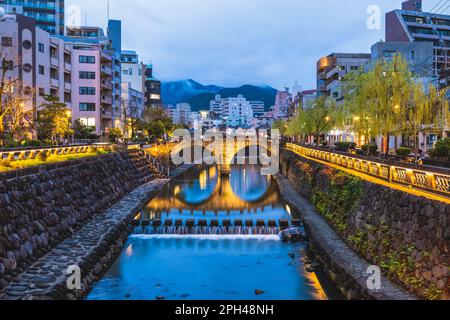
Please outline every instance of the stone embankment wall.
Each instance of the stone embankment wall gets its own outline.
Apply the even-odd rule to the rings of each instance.
[[[328,223],[353,250],[369,262],[380,267],[387,277],[421,298],[432,299],[450,299],[450,205],[420,197],[398,190],[389,188],[354,177],[329,167],[304,158],[288,151],[283,151],[281,158],[281,166],[282,174],[287,177],[297,192],[309,200]]]
[[[57,166],[52,166],[51,170],[9,179],[0,179],[0,290],[8,285],[15,277],[57,245],[72,235],[96,215],[104,211],[120,200],[128,193],[141,185],[159,177],[157,171],[152,169],[150,164],[140,151],[131,151],[127,153],[119,153],[98,157],[79,160]]]

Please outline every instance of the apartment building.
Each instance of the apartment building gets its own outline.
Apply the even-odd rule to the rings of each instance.
[[[110,32],[115,29],[110,26],[120,25],[120,22],[110,20],[108,28],[109,35],[105,35],[103,29],[96,27],[67,27],[66,36],[60,37],[65,43],[71,47],[72,51],[73,72],[72,73],[72,90],[75,94],[72,97],[73,120],[80,120],[87,125],[95,128],[95,132],[99,135],[107,135],[111,128],[121,125],[121,58],[117,51],[120,46],[112,40],[113,36]]]
[[[378,42],[372,46],[371,51],[372,59],[372,66],[379,60],[391,61],[394,56],[398,54],[404,58],[408,65],[410,70],[414,75],[415,77],[430,80],[433,78],[433,44],[429,42],[401,42],[396,41],[392,42]]]
[[[64,34],[65,16],[64,0],[0,0],[0,6],[4,9],[7,14],[19,14],[34,19],[37,27],[51,34],[57,34],[62,35]]]
[[[222,120],[222,123],[228,127],[247,127],[252,119],[254,118],[253,108],[251,102],[246,100],[246,99],[243,95],[239,95],[236,97],[223,98],[219,95],[216,95],[214,100],[210,101],[210,112],[214,115],[214,119],[218,119]],[[261,106],[255,102],[254,106],[255,105]]]
[[[25,108],[29,115],[30,120],[36,118],[39,107],[44,101],[44,95],[51,95],[58,97],[61,101],[65,101],[70,105],[72,92],[71,87],[72,64],[71,61],[72,57],[71,48],[66,46],[64,42],[57,38],[52,37],[49,33],[37,27],[35,20],[26,16],[13,14],[7,14],[0,18],[0,36],[2,51],[6,59],[11,62],[11,70],[7,71],[6,78],[17,83],[18,87],[15,89],[31,93],[32,98],[26,103]]]
[[[402,3],[402,8],[386,13],[386,41],[391,42],[395,41],[399,42],[422,43],[431,43],[433,47],[433,51],[430,56],[432,59],[432,76],[437,77],[444,72],[450,67],[450,15],[441,14],[443,10],[432,13],[422,11],[422,0],[410,0]],[[428,64],[428,57],[424,58],[423,64]],[[422,64],[420,60],[417,64]]]
[[[146,65],[145,72],[145,93],[146,107],[151,108],[160,108],[164,105],[161,97],[161,81],[155,78],[153,74],[153,65],[154,64],[150,63]]]
[[[256,117],[260,117],[264,115],[265,111],[265,103],[261,101],[250,101],[250,104],[253,112],[253,116]]]
[[[288,117],[289,112],[289,108],[292,102],[292,94],[287,90],[283,91],[278,91],[276,95],[275,102],[273,109],[275,119],[287,119]]]
[[[342,102],[343,98],[341,81],[344,76],[351,72],[363,71],[365,67],[371,60],[371,54],[359,53],[333,53],[325,57],[322,57],[317,63],[317,86],[318,96],[330,97],[337,102]]]
[[[134,51],[122,51],[121,58],[122,80],[122,100],[124,104],[131,105],[133,109],[140,110],[140,115],[144,111],[145,105],[145,73],[146,65],[139,61],[139,55]]]
[[[172,119],[173,123],[177,125],[190,126],[192,121],[192,110],[191,106],[187,103],[180,103],[175,106],[169,106],[167,110],[168,114]]]

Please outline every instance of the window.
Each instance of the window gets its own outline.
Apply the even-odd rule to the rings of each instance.
[[[80,87],[79,90],[80,95],[95,95],[96,93],[96,91],[94,87]]]
[[[95,118],[80,118],[80,121],[85,125],[89,127],[94,127],[95,129],[96,123]]]
[[[79,61],[80,63],[89,64],[95,64],[95,56],[79,56]]]
[[[79,73],[79,78],[82,79],[88,79],[92,80],[96,78],[96,76],[95,72],[81,71]]]
[[[38,43],[38,51],[42,53],[45,53],[45,47],[43,43]]]
[[[357,71],[362,69],[362,67],[358,66],[351,66],[350,69],[352,71]]]
[[[142,76],[142,70],[140,67],[138,70],[138,75],[141,76]]]
[[[43,97],[44,95],[45,97],[45,89],[43,88],[39,88],[39,96]]]
[[[39,67],[39,74],[41,75],[45,75],[45,70],[44,66],[40,65],[39,65],[38,69]]]
[[[415,52],[413,49],[411,52],[411,60],[415,60]]]
[[[127,69],[124,69],[123,71],[123,75],[128,75],[128,73],[129,73]]]
[[[132,76],[133,74],[133,70],[131,67],[129,70],[129,75]]]
[[[96,109],[96,104],[94,103],[80,103],[79,107],[79,111],[95,111]]]
[[[12,37],[2,37],[2,46],[5,47],[12,47],[13,45],[13,41]]]
[[[32,44],[31,43],[29,40],[26,40],[22,42],[22,45],[25,50],[27,50],[31,49]]]

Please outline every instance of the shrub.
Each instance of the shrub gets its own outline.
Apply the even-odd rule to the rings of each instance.
[[[411,149],[409,148],[401,147],[396,150],[396,154],[399,156],[405,157],[410,155],[411,153]]]
[[[350,150],[355,149],[357,145],[353,142],[336,142],[335,144],[336,148],[338,151],[347,152]]]
[[[19,142],[15,140],[9,139],[7,140],[6,140],[4,144],[4,148],[16,148],[21,146]]]
[[[53,145],[53,141],[49,140],[43,140],[42,142],[43,146],[51,146]]]
[[[362,150],[365,155],[367,155],[376,156],[378,153],[378,146],[375,144],[366,144],[362,146]]]
[[[450,160],[450,138],[446,138],[436,142],[434,149],[430,152],[432,158]]]
[[[43,143],[41,141],[37,140],[22,140],[21,143],[22,146],[25,147],[39,147],[43,145]]]

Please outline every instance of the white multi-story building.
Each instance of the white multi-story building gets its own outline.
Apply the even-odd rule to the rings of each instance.
[[[250,104],[252,108],[254,117],[260,117],[264,115],[265,111],[265,103],[261,101],[250,101]]]
[[[169,107],[168,112],[172,119],[174,124],[179,125],[190,126],[192,117],[191,116],[191,107],[189,104],[185,103],[180,103],[175,106],[176,107],[170,106]]]
[[[122,100],[123,104],[122,108],[123,118],[125,118],[125,111],[127,117],[141,117],[145,109],[145,74],[146,66],[141,62],[139,62],[139,57],[135,51],[122,51],[121,58],[122,62],[121,66],[122,70]]]
[[[220,118],[224,124],[228,127],[247,127],[251,121],[254,117],[252,105],[243,95],[238,95],[238,97],[225,98],[221,98],[221,95],[216,95],[215,100],[210,102],[210,110],[215,118]]]
[[[31,121],[36,118],[39,108],[44,101],[44,96],[51,95],[58,97],[60,101],[65,101],[70,108],[72,90],[71,86],[72,68],[72,52],[70,46],[66,46],[64,42],[57,38],[52,37],[48,32],[37,27],[34,19],[14,14],[7,14],[0,17],[0,42],[2,58],[10,62],[11,68],[6,73],[5,78],[10,80],[16,90],[24,92],[29,98],[25,104],[26,120]]]

